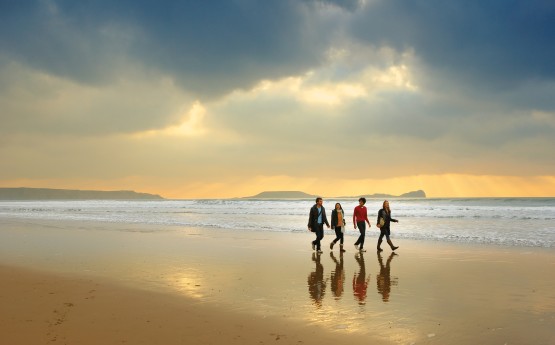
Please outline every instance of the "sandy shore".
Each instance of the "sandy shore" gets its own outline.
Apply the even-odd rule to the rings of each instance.
[[[103,281],[74,277],[60,276],[0,266],[2,281],[0,292],[0,336],[2,344],[189,344],[264,344],[273,343],[298,344],[336,344],[342,339],[342,335],[323,333],[319,328],[276,318],[262,318],[242,313],[235,313],[209,305],[173,295],[125,288]],[[356,343],[363,343],[368,338],[359,335],[348,337]]]
[[[352,245],[355,237],[347,237],[346,254],[326,249],[322,255],[313,254],[309,244],[313,236],[309,233],[270,233],[103,223],[6,220],[0,221],[0,304],[0,334],[5,344],[218,344],[222,343],[251,344],[283,343],[288,344],[495,344],[555,344],[555,253],[553,249],[474,246],[431,242],[395,241],[401,247],[395,256],[387,248],[381,255],[370,251],[372,239],[368,239],[368,253],[356,254]]]

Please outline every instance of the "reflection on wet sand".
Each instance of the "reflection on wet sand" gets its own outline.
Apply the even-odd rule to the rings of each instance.
[[[337,253],[331,252],[329,254],[331,261],[323,260],[320,253],[311,253],[311,261],[314,266],[307,279],[308,290],[311,301],[317,308],[321,308],[323,304],[328,282],[332,298],[338,301],[341,300],[345,290],[345,281],[346,273],[344,255],[342,252]],[[371,278],[371,274],[366,272],[366,266],[364,252],[357,252],[354,256],[355,261],[354,270],[352,281],[354,301],[359,305],[365,305],[367,301],[368,287]],[[379,271],[376,275],[376,281],[377,291],[381,296],[381,300],[386,303],[390,301],[391,288],[398,285],[398,277],[391,275],[391,263],[393,259],[397,254],[392,252],[385,260],[381,252],[377,252],[377,256],[379,267]],[[330,274],[326,277],[324,274],[324,264],[335,265]],[[347,269],[354,266],[348,266],[353,262],[347,259]]]
[[[353,279],[353,291],[355,299],[357,300],[359,305],[363,305],[366,303],[367,291],[368,284],[370,279],[370,275],[366,276],[366,271],[364,257],[364,253],[360,252],[355,254],[355,258],[359,266],[358,272],[355,272]]]
[[[393,252],[390,254],[384,267],[381,251],[377,253],[378,261],[380,265],[380,271],[377,276],[376,280],[378,293],[382,295],[382,300],[387,303],[389,300],[392,285],[396,286],[398,283],[398,278],[394,276],[391,280],[390,272],[391,262],[394,256],[398,255]]]
[[[308,283],[309,295],[313,302],[318,308],[322,306],[322,300],[325,294],[326,282],[324,279],[324,268],[320,260],[320,254],[312,253],[312,261],[315,262],[315,270],[308,275]]]
[[[344,284],[345,276],[344,269],[343,252],[340,251],[340,256],[338,261],[333,252],[330,252],[330,258],[334,261],[336,266],[334,271],[331,272],[331,290],[336,300],[340,299],[343,293],[344,289]]]

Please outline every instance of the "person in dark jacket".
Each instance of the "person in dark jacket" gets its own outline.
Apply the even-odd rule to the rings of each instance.
[[[339,240],[340,244],[340,252],[345,252],[343,247],[344,239],[345,221],[344,212],[340,203],[336,203],[335,208],[332,212],[331,219],[331,228],[335,230],[336,237],[330,244],[330,248],[332,251],[334,246]]]
[[[317,253],[322,253],[320,243],[324,236],[323,224],[326,224],[328,228],[330,228],[325,211],[323,204],[323,199],[320,197],[316,198],[316,203],[310,210],[308,224],[308,230],[316,233],[316,239],[312,243],[312,249],[317,251]]]
[[[386,199],[383,203],[383,208],[378,212],[377,223],[377,227],[380,228],[380,235],[378,239],[377,246],[377,251],[380,252],[384,250],[381,249],[381,245],[384,235],[388,243],[392,250],[395,250],[399,248],[398,246],[394,246],[390,238],[390,222],[398,222],[398,220],[391,218],[391,211],[389,205],[389,203]]]

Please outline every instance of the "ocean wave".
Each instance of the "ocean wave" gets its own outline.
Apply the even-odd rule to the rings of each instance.
[[[138,201],[20,202],[0,202],[0,218],[42,219],[96,221],[135,224],[153,224],[180,227],[198,227],[216,229],[228,229],[236,231],[287,232],[295,233],[306,232],[306,223],[312,202],[304,201],[282,201],[278,202],[229,200],[179,200],[142,202]],[[493,199],[445,199],[429,200],[396,200],[393,216],[401,221],[394,226],[395,234],[401,238],[506,245],[552,247],[555,240],[555,205],[549,206],[553,199],[546,203],[537,200]],[[345,216],[349,224],[353,213],[349,211],[351,205],[344,203]],[[377,211],[369,211],[369,219],[373,224]],[[368,232],[369,237],[378,236],[373,226]],[[350,228],[346,236],[358,236],[357,232]],[[332,212],[328,207],[328,220]]]

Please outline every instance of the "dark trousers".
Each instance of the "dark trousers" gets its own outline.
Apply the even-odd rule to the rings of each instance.
[[[390,229],[388,228],[383,228],[383,226],[380,230],[380,233],[378,241],[379,244],[377,245],[381,244],[382,241],[384,236],[385,236],[387,241],[391,240],[390,239]]]
[[[324,237],[324,233],[323,224],[317,224],[316,226],[315,224],[315,229],[316,239],[312,242],[316,247],[317,250],[320,250],[320,242],[323,238]]]
[[[335,229],[336,238],[332,241],[335,243],[337,243],[339,240],[340,242],[340,244],[343,245],[344,239],[344,235],[342,231],[341,230],[342,228],[337,226],[333,229]]]
[[[360,232],[360,236],[359,237],[355,243],[355,245],[360,245],[359,249],[362,249],[364,245],[365,235],[366,226],[364,221],[360,222],[357,222],[357,228],[358,228]]]

